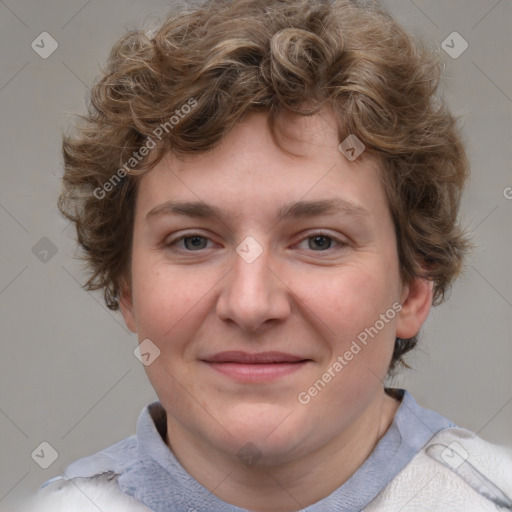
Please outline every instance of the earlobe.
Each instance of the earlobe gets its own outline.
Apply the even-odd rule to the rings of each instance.
[[[396,325],[396,336],[403,339],[411,338],[418,334],[421,327],[427,318],[432,304],[433,294],[433,282],[424,278],[416,277],[411,282],[404,286],[401,303],[402,307]]]
[[[132,290],[127,286],[123,286],[120,294],[119,301],[120,308],[126,325],[131,332],[136,333],[137,331],[134,312],[133,305]]]

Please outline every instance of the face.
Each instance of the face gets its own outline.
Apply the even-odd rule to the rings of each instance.
[[[336,120],[329,110],[310,118],[283,118],[278,126],[282,145],[294,155],[282,151],[272,140],[264,114],[251,114],[211,152],[179,160],[170,154],[140,180],[135,215],[130,289],[123,291],[122,309],[127,325],[143,340],[149,339],[161,353],[145,370],[168,416],[169,428],[234,457],[245,444],[254,443],[265,457],[287,461],[324,445],[352,426],[382,390],[396,335],[404,337],[415,335],[425,317],[406,306],[410,289],[400,282],[395,232],[376,162],[363,155],[351,163],[338,149]]]

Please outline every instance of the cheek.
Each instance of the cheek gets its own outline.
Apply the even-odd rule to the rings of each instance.
[[[133,266],[133,273],[134,307],[136,314],[139,337],[154,339],[161,350],[168,350],[172,346],[166,341],[173,339],[172,347],[176,347],[179,340],[187,337],[188,330],[197,324],[197,316],[203,313],[208,301],[208,292],[212,290],[217,280],[206,272],[194,272],[191,267],[183,267],[179,269],[173,269],[168,265],[157,262],[153,265],[148,265],[149,256],[144,264]]]
[[[352,267],[344,269],[334,278],[327,280],[318,286],[314,297],[315,301],[310,307],[321,320],[324,334],[325,357],[322,361],[315,378],[310,381],[304,391],[313,390],[317,407],[355,413],[367,403],[384,382],[392,355],[395,339],[397,313],[396,309],[397,305],[394,276],[365,266],[361,268]],[[324,393],[321,383],[316,389],[318,379],[328,383]],[[322,389],[317,395],[317,389]]]
[[[316,275],[314,279],[305,275],[297,280],[301,287],[301,294],[304,301],[333,331],[337,331],[354,334],[360,329],[368,326],[368,322],[374,323],[380,315],[388,310],[399,295],[396,283],[398,276],[397,272],[382,265],[358,265],[354,264],[340,268],[335,272],[322,276]]]
[[[296,284],[302,283],[301,293],[305,303],[310,311],[309,317],[315,321],[325,348],[325,357],[322,361],[322,370],[327,371],[341,356],[343,368],[332,389],[338,388],[337,395],[341,401],[345,395],[379,383],[379,379],[385,376],[394,346],[397,314],[393,306],[399,298],[397,285],[398,271],[385,263],[385,259],[371,257],[363,263],[339,267],[337,272],[312,279],[304,275],[302,280],[298,279]],[[340,394],[340,386],[345,389]]]

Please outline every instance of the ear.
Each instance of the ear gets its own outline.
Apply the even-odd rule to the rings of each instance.
[[[125,323],[129,330],[136,334],[137,331],[133,303],[133,298],[132,291],[128,284],[123,284],[120,294],[119,301],[120,308],[124,319]]]
[[[396,325],[396,336],[400,338],[411,338],[418,334],[421,327],[427,318],[432,304],[433,294],[433,282],[424,278],[416,277],[408,284],[404,286],[401,299],[402,309],[400,312]]]

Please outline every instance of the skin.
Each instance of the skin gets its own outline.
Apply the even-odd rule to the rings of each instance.
[[[182,465],[196,480],[226,502],[255,511],[295,511],[321,500],[342,484],[360,467],[393,421],[399,402],[384,393],[384,383],[396,336],[407,338],[417,334],[428,314],[432,300],[432,283],[418,278],[406,285],[400,280],[395,231],[376,161],[364,154],[352,163],[338,150],[338,131],[333,113],[327,109],[309,118],[282,117],[278,129],[281,145],[296,156],[284,152],[272,141],[265,114],[251,113],[211,152],[179,159],[170,154],[140,180],[135,215],[130,284],[122,291],[121,308],[127,325],[141,340],[150,339],[162,352],[145,370],[168,416],[168,444]],[[200,359],[228,349],[250,352],[280,351],[311,359],[302,369],[269,383],[240,383],[213,370]],[[306,406],[298,401],[298,393],[307,391],[350,346],[352,341],[398,301],[403,308]],[[277,213],[282,206],[301,200],[340,198],[367,211],[363,216],[344,211],[278,221]],[[201,218],[149,212],[169,201],[199,201],[219,207],[226,217]],[[254,262],[248,264],[235,250],[250,235],[264,251]],[[236,455],[245,446],[256,454],[257,463],[249,464]],[[177,240],[192,233],[204,238]]]

